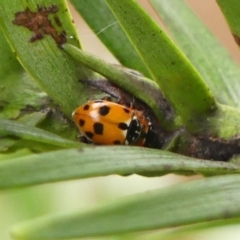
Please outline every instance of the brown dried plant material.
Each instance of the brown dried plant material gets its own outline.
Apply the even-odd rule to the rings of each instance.
[[[62,31],[59,35],[55,28],[52,24],[51,20],[48,18],[49,14],[54,14],[58,11],[58,7],[54,5],[53,5],[49,7],[44,7],[38,6],[37,12],[32,12],[28,7],[24,10],[26,11],[18,12],[15,15],[15,19],[12,21],[14,25],[23,26],[27,28],[35,34],[30,38],[30,42],[35,42],[35,41],[43,39],[45,35],[50,35],[55,41],[58,45],[60,45],[66,43],[66,35],[64,31]],[[59,27],[61,24],[60,20],[58,17],[54,17],[54,20]]]

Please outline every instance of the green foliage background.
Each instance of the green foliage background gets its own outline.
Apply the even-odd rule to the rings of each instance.
[[[16,239],[54,239],[114,234],[102,239],[173,239],[200,234],[223,226],[239,224],[240,211],[239,206],[239,168],[237,162],[223,163],[193,159],[164,151],[121,147],[105,147],[85,148],[75,140],[77,132],[70,120],[71,111],[90,96],[98,97],[102,93],[90,90],[79,84],[78,79],[82,77],[96,77],[95,71],[103,75],[113,76],[113,81],[121,81],[122,88],[128,88],[128,83],[124,81],[125,73],[114,69],[111,65],[80,51],[73,54],[68,44],[64,48],[71,56],[59,49],[49,36],[29,48],[28,40],[31,36],[29,30],[12,25],[12,20],[15,13],[26,8],[36,9],[36,4],[47,6],[57,2],[46,0],[28,2],[17,0],[9,2],[4,0],[0,4],[0,20],[1,28],[7,39],[1,33],[0,38],[1,45],[0,84],[1,89],[0,104],[0,189],[0,210],[1,214],[0,231],[5,239],[10,239],[8,232],[9,227],[24,220],[31,221],[15,226],[11,232]],[[174,38],[175,44],[146,17],[140,18],[143,10],[135,8],[134,1],[124,0],[120,4],[115,1],[79,1],[71,0],[72,3],[102,41],[124,66],[140,70],[147,78],[155,80],[154,86],[160,86],[180,117],[171,122],[169,128],[176,127],[184,122],[193,133],[197,127],[189,119],[206,116],[209,109],[217,107],[220,118],[210,120],[219,127],[219,136],[229,138],[239,132],[238,119],[238,109],[222,106],[214,101],[234,107],[239,107],[239,66],[232,59],[227,52],[181,0],[172,6],[170,1],[150,1],[165,23]],[[68,12],[63,11],[66,7],[65,2],[58,0],[60,11],[56,14],[63,22],[63,28],[70,37],[67,42],[78,48],[82,47]],[[239,30],[235,21],[238,15],[237,1],[233,1],[226,5],[224,1],[219,0],[218,4],[222,9],[233,33],[238,36]],[[165,174],[170,173],[191,174],[201,173],[207,176],[222,175],[195,181],[164,189],[162,187],[195,178]],[[159,119],[164,118],[151,97],[136,91],[136,96],[149,104]],[[184,226],[180,229],[139,232],[137,231],[171,227],[172,226]],[[189,86],[189,79],[192,80],[190,95],[182,96],[182,92]],[[49,214],[53,216],[34,221],[33,218]],[[160,79],[164,77],[169,78],[170,83],[166,84]],[[168,71],[173,61],[177,63],[172,71]],[[143,177],[134,174],[150,176],[165,176],[154,178]],[[120,28],[121,23],[131,41]],[[107,7],[107,2],[113,10],[115,17]],[[153,28],[157,32],[156,36],[150,35]],[[133,14],[124,16],[126,10]],[[204,224],[209,219],[218,220]],[[90,180],[74,180],[93,177]],[[88,38],[83,33],[80,39]],[[134,195],[129,198],[121,198],[127,195]],[[149,189],[157,190],[146,194]],[[94,206],[96,210],[86,211]],[[17,122],[8,120],[17,118]],[[183,225],[197,223],[187,227]],[[203,96],[206,101],[201,103]],[[138,191],[143,193],[135,196]],[[125,3],[128,8],[122,8]],[[138,26],[139,18],[142,22]],[[109,25],[104,31],[100,31]],[[65,181],[58,183],[51,182]]]

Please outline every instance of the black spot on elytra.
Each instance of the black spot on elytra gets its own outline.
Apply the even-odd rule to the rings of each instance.
[[[127,130],[128,129],[128,125],[125,123],[120,122],[118,125],[118,128],[122,130]]]
[[[96,124],[95,122],[93,126],[95,134],[102,135],[103,133],[104,127],[102,123],[97,122]]]
[[[80,127],[84,126],[85,122],[83,119],[80,119],[79,122]]]
[[[116,140],[112,143],[115,145],[120,145],[122,143],[118,140]]]
[[[85,135],[90,139],[92,139],[94,135],[94,133],[88,131],[84,133],[86,134]]]
[[[83,107],[83,110],[87,111],[88,110],[90,106],[87,104]]]
[[[100,107],[98,112],[101,116],[105,116],[109,113],[110,109],[111,108],[107,106],[103,106],[101,107]]]

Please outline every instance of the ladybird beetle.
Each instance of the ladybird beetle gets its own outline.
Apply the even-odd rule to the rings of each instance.
[[[152,125],[149,119],[144,117],[142,112],[110,101],[104,100],[94,100],[96,101],[91,101],[79,107],[72,113],[73,119],[76,125],[80,131],[87,139],[96,144],[107,145],[116,145],[123,144],[127,145],[146,146],[150,146],[152,140],[155,136],[155,132],[153,130]]]

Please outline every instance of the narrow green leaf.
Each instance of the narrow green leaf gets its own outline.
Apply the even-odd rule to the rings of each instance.
[[[137,50],[156,81],[159,85],[166,97],[180,116],[186,121],[195,119],[200,115],[204,115],[216,108],[215,101],[212,94],[209,89],[205,84],[198,72],[194,69],[188,60],[179,50],[160,28],[156,24],[137,4],[135,1],[125,0],[118,1],[112,0],[106,0],[113,12]]]
[[[150,77],[150,73],[146,67],[131,43],[110,10],[105,1],[99,0],[90,1],[86,0],[71,0],[71,2],[80,14],[95,33],[97,36],[105,45],[119,61],[123,66],[133,69],[137,70],[147,77]]]
[[[232,163],[211,161],[205,160],[200,160],[179,155],[165,151],[161,151],[153,149],[134,147],[118,146],[116,147],[110,146],[108,147],[89,147],[78,149],[61,150],[24,157],[14,159],[0,163],[0,188],[5,188],[39,184],[43,183],[67,180],[81,178],[86,178],[98,176],[104,176],[112,174],[128,175],[133,173],[150,176],[158,176],[172,172],[188,174],[202,173],[208,175],[226,174],[239,172],[238,166]]]
[[[15,240],[60,239],[93,236],[110,235],[119,233],[148,230],[181,226],[189,224],[197,223],[222,219],[235,218],[240,216],[240,206],[239,202],[240,196],[240,176],[234,175],[217,177],[198,180],[159,190],[133,196],[129,198],[111,203],[94,210],[86,212],[76,212],[63,215],[44,217],[21,224],[12,229],[11,233]]]
[[[160,121],[164,121],[165,115],[160,107],[162,103],[155,100],[160,96],[160,90],[157,84],[151,80],[128,72],[121,68],[116,67],[113,65],[101,59],[96,57],[93,55],[75,47],[69,44],[63,44],[63,49],[75,59],[87,67],[99,73],[109,79],[114,83],[120,87],[124,89],[135,97],[141,100],[147,104],[154,112]],[[143,87],[145,87],[145,91],[143,91]]]
[[[240,2],[237,0],[226,1],[222,0],[217,0],[217,2],[227,21],[233,35],[234,36],[237,43],[240,44],[240,27],[239,22],[240,6]]]
[[[178,44],[194,66],[199,71],[219,102],[234,106],[240,106],[240,87],[239,80],[240,70],[239,66],[231,57],[229,53],[220,43],[216,38],[190,9],[184,1],[172,1],[164,0],[160,1],[156,0],[150,0],[162,20]],[[223,12],[228,8],[224,5],[231,5],[232,1],[218,1],[224,3]],[[237,21],[239,26],[239,20],[237,20],[240,12],[238,12],[234,18],[233,14],[229,14],[233,19]],[[240,11],[234,2],[233,7],[234,11]]]
[[[16,121],[4,120],[0,119],[0,134],[3,135],[8,135],[20,137],[24,139],[32,140],[34,141],[52,144],[55,145],[65,147],[78,147],[82,145],[78,142],[70,141],[50,132],[37,128],[23,124],[15,122]]]
[[[82,66],[75,62],[59,48],[60,43],[67,41],[79,47],[80,46],[74,26],[65,1],[63,0],[56,1],[52,0],[30,1],[21,1],[15,0],[11,1],[3,0],[0,3],[0,25],[14,52],[18,59],[26,70],[42,88],[61,108],[69,117],[74,108],[79,104],[84,97],[83,87],[77,80],[83,76],[86,78],[90,76],[91,72]]]
[[[169,234],[167,233],[164,237],[163,239],[174,240],[180,237],[184,237],[186,238],[195,233],[198,234],[203,232],[200,231],[209,230],[215,230],[215,228],[219,228],[220,231],[221,227],[225,227],[233,225],[240,224],[240,218],[238,217],[236,218],[232,218],[224,219],[216,221],[209,221],[184,227],[176,229]]]

